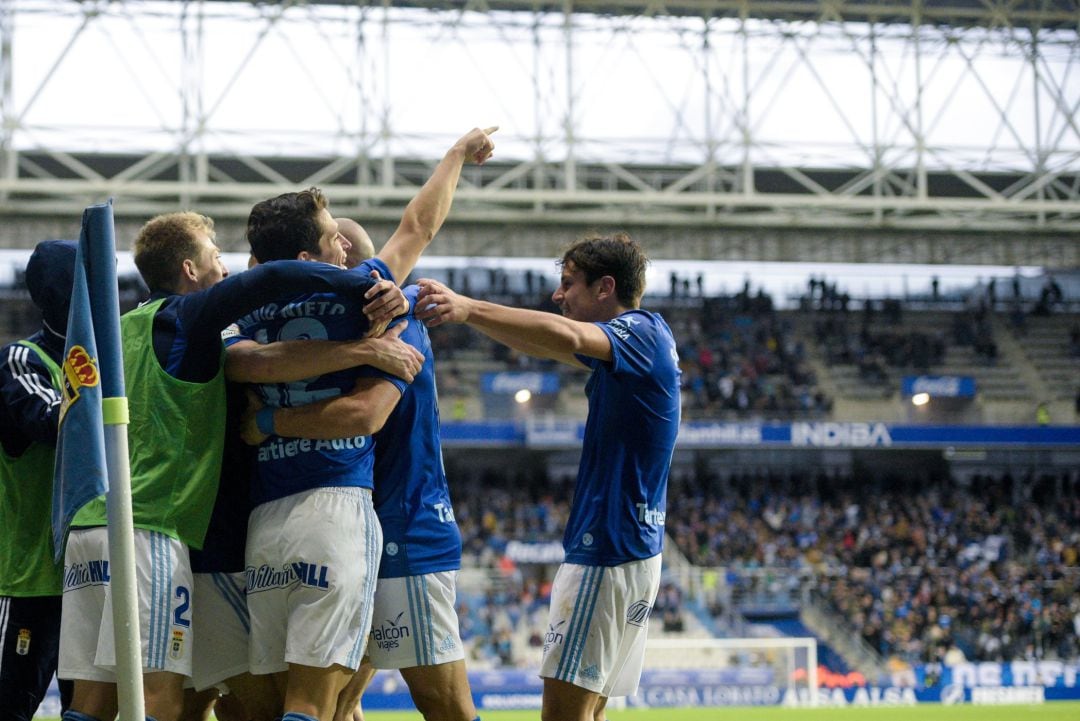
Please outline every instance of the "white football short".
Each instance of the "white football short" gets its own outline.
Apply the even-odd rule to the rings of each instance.
[[[395,669],[437,665],[464,659],[464,649],[461,641],[456,610],[456,571],[446,571],[416,576],[379,579],[376,587],[373,622],[368,645],[368,655],[373,666],[378,669]]]
[[[612,567],[578,565],[565,563],[560,566],[553,582],[548,630],[546,634],[540,676],[564,681],[608,697],[628,696],[636,692],[643,665],[648,619],[659,588],[662,557],[657,556]]]
[[[246,586],[251,623],[250,668],[252,674],[266,674],[286,670],[289,663],[324,668],[337,664],[355,670],[362,659],[372,619],[372,606],[382,546],[382,529],[373,510],[371,490],[349,487],[329,487],[309,490],[262,504],[253,510],[248,524]]]
[[[198,692],[219,685],[229,678],[248,671],[250,623],[245,592],[245,577],[243,573],[216,573],[195,573],[194,578],[194,620],[199,631],[193,650],[192,673],[192,685]]]
[[[70,533],[66,551],[59,668],[59,678],[115,682],[115,653],[107,527],[74,530]],[[159,532],[135,529],[134,537],[141,649],[144,672],[166,671],[188,676],[191,672],[193,635],[191,594],[193,581],[187,547],[179,541]]]

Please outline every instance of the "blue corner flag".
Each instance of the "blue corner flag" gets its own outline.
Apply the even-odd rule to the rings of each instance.
[[[119,309],[116,273],[115,240],[111,202],[87,207],[83,215],[69,315],[67,338],[62,367],[63,394],[56,451],[52,519],[54,547],[57,559],[61,559],[68,529],[76,513],[88,502],[105,493],[108,488],[103,407],[103,399],[124,396],[122,360],[120,352]],[[104,404],[106,415],[110,405]]]

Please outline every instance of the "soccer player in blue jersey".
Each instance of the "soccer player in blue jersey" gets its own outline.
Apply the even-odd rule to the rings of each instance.
[[[679,368],[675,342],[668,326],[660,316],[640,309],[647,259],[641,248],[624,233],[609,237],[589,237],[572,244],[561,259],[561,281],[552,298],[564,315],[512,308],[460,296],[436,281],[422,280],[417,317],[434,326],[447,322],[463,322],[518,351],[592,370],[586,387],[589,409],[574,499],[564,538],[565,557],[553,584],[549,624],[541,671],[544,682],[542,717],[545,721],[602,721],[607,698],[634,694],[640,677],[649,615],[659,587],[668,475],[680,418]]]
[[[364,274],[294,262],[273,264],[229,278],[214,241],[213,221],[197,213],[185,212],[157,216],[144,225],[134,243],[135,262],[152,295],[150,300],[121,319],[131,424],[131,479],[140,603],[144,692],[148,718],[174,721],[181,711],[183,678],[190,675],[193,628],[190,615],[191,575],[188,547],[201,547],[219,477],[225,403],[221,330],[236,317],[261,306],[281,293],[320,289],[339,292],[359,301],[383,287]],[[61,623],[59,677],[75,680],[72,706],[64,715],[65,721],[103,721],[115,717],[117,706],[108,579],[83,583],[79,573],[66,574]],[[108,557],[104,498],[94,499],[76,515],[67,543],[65,568],[107,568]],[[384,307],[385,296],[373,302]]]
[[[439,412],[436,393],[434,360],[426,328],[415,317],[415,299],[420,287],[413,285],[403,289],[413,310],[393,323],[407,323],[401,338],[424,354],[425,363],[375,438],[374,507],[383,531],[384,542],[374,602],[374,624],[368,646],[371,668],[400,670],[419,712],[432,721],[473,721],[477,714],[468,682],[456,610],[456,576],[461,564],[461,536],[455,520],[442,458]],[[320,402],[306,411],[319,413],[319,434],[348,436],[351,398],[347,396]],[[348,219],[337,219],[339,229],[352,246],[348,254],[359,264],[375,250],[362,226]],[[288,420],[293,408],[276,412],[276,420],[295,428],[297,437],[308,437],[304,424]],[[371,677],[358,673],[357,693]],[[355,694],[342,705],[355,707]]]
[[[259,394],[266,407],[256,413],[256,426],[266,437],[260,442],[256,464],[255,507],[250,519],[247,552],[249,606],[251,614],[251,665],[253,673],[278,673],[285,689],[284,720],[332,719],[339,694],[358,667],[367,640],[382,539],[371,496],[374,457],[370,435],[382,426],[408,384],[385,373],[349,369],[312,378],[301,384],[260,385]],[[343,265],[346,247],[320,190],[284,194],[255,206],[248,220],[248,240],[258,261],[295,257]],[[491,129],[471,131],[454,145],[405,212],[395,234],[376,257],[359,265],[357,270],[377,270],[388,279],[406,276],[447,215],[462,165],[467,159],[482,162],[492,153]],[[342,339],[356,337],[348,304],[333,296],[314,295],[268,306],[238,320],[233,346],[242,347],[240,339],[262,343],[298,338]],[[331,426],[316,402],[339,396],[349,396],[351,413],[334,420],[347,424],[347,434],[324,430]],[[293,424],[305,430],[301,439]]]
[[[230,707],[243,709],[241,718],[257,721],[270,721],[279,715],[280,699],[270,677],[250,675],[248,645],[250,623],[245,594],[245,546],[250,508],[248,498],[255,449],[241,441],[238,424],[245,409],[245,384],[229,379],[227,386],[226,436],[219,487],[203,548],[189,552],[194,579],[192,621],[199,630],[193,646],[192,688],[185,691],[185,719],[204,719],[211,705],[221,719],[225,719],[224,702],[217,703],[219,689],[232,696]],[[253,344],[244,363],[233,358],[226,362],[226,375],[251,381],[289,382],[350,366],[371,365],[411,382],[424,360],[419,352],[397,339],[398,331],[390,331],[379,337],[337,342],[299,340],[265,345]]]

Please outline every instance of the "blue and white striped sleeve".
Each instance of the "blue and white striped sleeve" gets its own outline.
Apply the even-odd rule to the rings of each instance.
[[[50,373],[33,350],[21,344],[11,344],[0,349],[0,393],[9,416],[17,425],[18,432],[29,440],[53,444],[56,440],[61,397],[59,390],[53,386]]]

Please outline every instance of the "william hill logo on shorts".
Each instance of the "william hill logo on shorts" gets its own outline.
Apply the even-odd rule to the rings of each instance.
[[[66,565],[64,575],[64,590],[71,590],[93,585],[104,585],[109,583],[111,579],[108,559],[97,559],[84,562],[78,562]]]
[[[295,584],[302,586],[319,589],[329,589],[329,583],[328,579],[329,571],[327,565],[299,561],[290,564],[286,564],[279,568],[264,564],[257,568],[249,566],[245,571],[247,593],[251,593],[276,588],[282,588]]]
[[[380,649],[386,650],[398,648],[401,642],[410,637],[410,629],[408,625],[404,623],[400,623],[405,611],[403,611],[393,620],[387,619],[381,626],[373,628],[371,634],[372,638]]]

